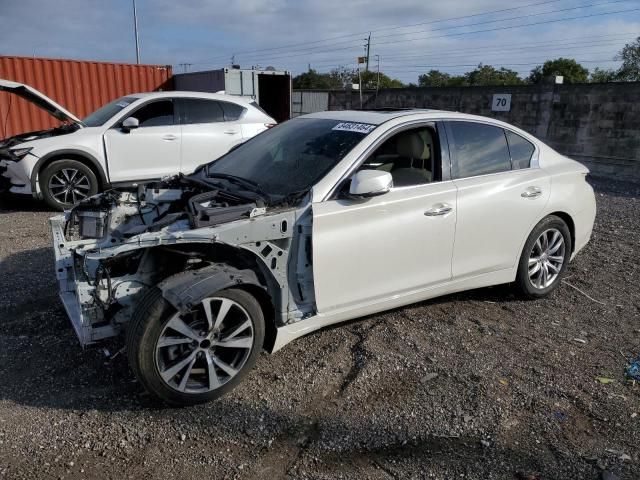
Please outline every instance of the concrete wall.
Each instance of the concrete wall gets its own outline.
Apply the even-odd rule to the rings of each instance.
[[[381,90],[376,97],[375,92],[363,92],[363,108],[395,107],[443,109],[488,116],[509,122],[533,134],[560,152],[586,164],[594,175],[640,180],[640,82],[622,83],[570,85],[544,85],[505,87],[415,88]],[[328,110],[360,109],[359,92],[332,91],[329,97]],[[512,94],[510,112],[493,112],[491,108],[494,94]]]

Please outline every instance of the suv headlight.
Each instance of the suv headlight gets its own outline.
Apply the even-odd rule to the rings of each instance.
[[[10,149],[9,151],[17,161],[21,160],[34,148],[32,147],[28,147],[26,148],[22,148]]]

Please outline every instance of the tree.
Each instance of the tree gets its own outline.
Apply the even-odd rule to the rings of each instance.
[[[369,70],[369,71],[361,71],[362,87],[364,89],[376,89],[377,85],[380,88],[401,88],[405,86],[403,82],[399,80],[391,78],[382,72],[378,73],[378,72]],[[359,83],[360,79],[357,70],[355,70],[352,79],[353,83]],[[379,85],[377,84],[379,79]]]
[[[640,81],[640,36],[632,43],[626,44],[616,57],[616,60],[621,60],[623,63],[617,73],[617,79],[624,81]]]
[[[336,89],[344,87],[335,77],[327,73],[320,73],[313,69],[294,77],[292,81],[294,89]]]
[[[592,83],[606,83],[615,81],[618,77],[618,73],[614,70],[610,69],[601,69],[596,67],[592,73],[591,73],[589,81]]]
[[[498,69],[490,65],[484,65],[480,64],[476,69],[465,74],[466,84],[473,86],[509,85],[518,85],[523,83],[517,72],[503,67]]]
[[[528,79],[529,83],[541,83],[546,77],[559,76],[564,76],[563,83],[587,83],[589,76],[589,71],[573,59],[561,58],[545,62],[542,66],[537,66],[532,70]]]
[[[428,72],[419,76],[418,79],[418,85],[421,87],[442,87],[449,86],[451,82],[452,78],[450,74],[442,72],[441,71],[432,69]]]

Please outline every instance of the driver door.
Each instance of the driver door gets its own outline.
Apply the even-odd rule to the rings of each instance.
[[[450,181],[441,181],[441,159],[438,135],[433,124],[424,127],[405,129],[385,141],[360,167],[391,171],[395,186],[388,193],[366,199],[356,200],[341,196],[313,204],[313,265],[316,302],[319,313],[323,314],[384,301],[450,281],[456,218],[456,186]],[[422,147],[416,133],[425,140]],[[446,207],[443,212],[434,214],[442,206]],[[426,127],[429,135],[423,135]]]
[[[181,127],[175,117],[173,100],[165,98],[147,103],[123,118],[134,117],[139,120],[139,127],[126,131],[121,128],[121,120],[113,127],[106,131],[104,135],[105,149],[107,157],[108,170],[111,182],[126,182],[151,179],[157,179],[166,176],[180,173],[182,136]]]

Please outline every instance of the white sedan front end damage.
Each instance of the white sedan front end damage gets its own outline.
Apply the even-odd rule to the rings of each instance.
[[[239,283],[239,279],[267,291],[272,296],[278,323],[285,324],[308,315],[312,301],[305,302],[299,294],[289,295],[287,265],[293,228],[302,212],[291,208],[269,211],[258,203],[244,199],[233,206],[227,198],[223,206],[216,206],[218,192],[204,192],[187,188],[141,188],[136,192],[122,193],[108,192],[80,204],[76,208],[50,220],[53,238],[57,276],[60,286],[60,297],[81,344],[85,346],[122,333],[124,325],[130,320],[141,294],[155,286],[163,290],[164,297],[177,309],[188,309],[198,300],[194,289],[175,281],[162,283],[166,279],[187,272],[199,272],[199,281],[219,285]],[[310,285],[308,274],[301,272],[300,279]],[[224,275],[220,275],[219,265],[225,265]],[[307,284],[306,293],[312,298]]]

